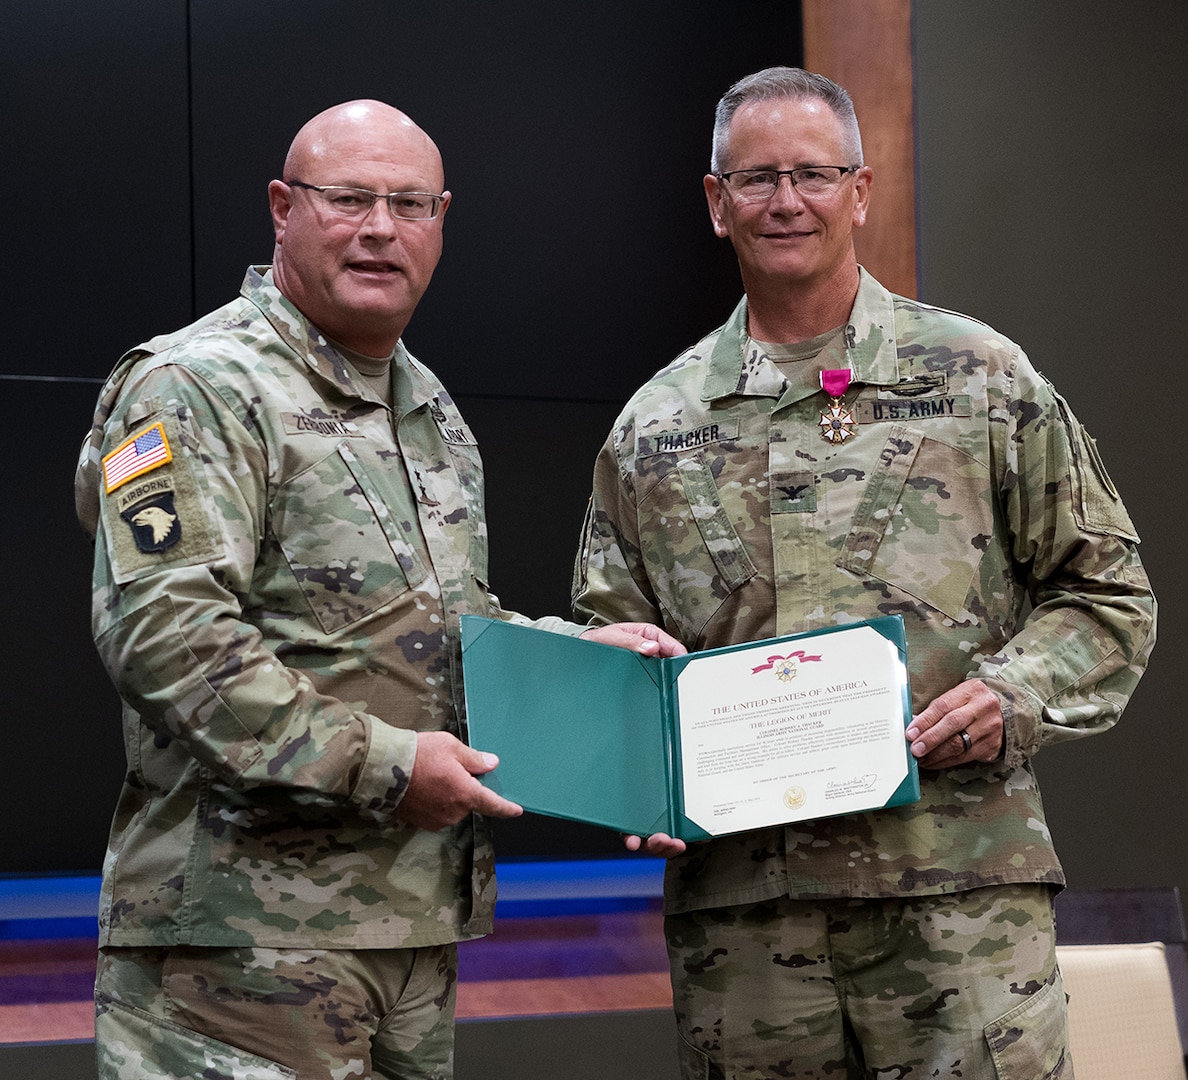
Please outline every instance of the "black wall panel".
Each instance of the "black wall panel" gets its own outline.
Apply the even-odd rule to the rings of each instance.
[[[0,425],[0,450],[22,463],[15,517],[0,534],[0,553],[18,585],[11,593],[0,704],[12,732],[0,787],[0,872],[98,870],[122,765],[117,701],[91,646],[87,619],[89,551],[72,517],[71,472],[101,379],[127,347],[184,323],[235,295],[247,264],[272,257],[266,191],[298,126],[321,108],[355,97],[380,97],[406,110],[441,146],[454,202],[446,222],[446,255],[406,337],[410,348],[444,378],[479,437],[487,467],[493,583],[505,604],[529,614],[566,613],[570,570],[595,453],[621,401],[656,368],[727,316],[740,291],[731,251],[711,234],[700,181],[708,165],[713,105],[731,80],[765,65],[800,62],[800,4],[771,0],[665,0],[588,5],[472,0],[416,5],[390,0],[246,4],[233,0],[7,0],[0,8],[0,137],[9,168],[0,271],[9,334],[0,365],[0,391],[21,422]],[[504,855],[619,851],[613,834],[531,817],[498,827]]]
[[[89,425],[98,388],[93,382],[67,378],[0,378],[6,414],[0,441],[14,466],[6,484],[9,510],[0,538],[5,574],[4,675],[0,685],[0,714],[3,718],[5,750],[0,768],[0,873],[99,869],[104,853],[107,828],[117,798],[124,760],[118,700],[95,651],[89,631],[91,548],[74,518],[71,480],[83,432]]]
[[[379,97],[407,111],[439,143],[454,201],[447,216],[445,258],[405,340],[455,392],[622,400],[667,359],[727,316],[739,289],[732,253],[710,230],[700,179],[708,168],[712,114],[716,100],[734,78],[771,63],[800,61],[799,4],[740,0],[728,8],[701,0],[611,0],[593,5],[470,1],[417,5],[341,0],[330,10],[322,0],[289,0],[282,18],[247,19],[238,0],[206,0],[195,5],[193,30],[196,253],[199,306],[205,311],[238,285],[235,268],[270,257],[271,239],[263,189],[279,172],[290,136],[305,119],[328,104],[356,97]]]
[[[184,324],[192,308],[186,6],[177,0],[128,0],[99,4],[81,0],[5,0],[0,6],[0,140],[5,166],[4,211],[0,216],[0,285],[6,329],[0,374],[104,375],[120,352],[143,337],[146,328]]]
[[[149,326],[183,324],[192,310],[187,29],[185,4],[140,0],[98,5],[80,0],[6,0],[0,7],[0,146],[4,147],[6,207],[0,217],[0,289],[5,317],[5,344],[0,356],[0,387],[6,418],[0,429],[0,449],[10,466],[0,553],[5,571],[5,608],[0,693],[6,748],[0,772],[0,873],[99,869],[123,766],[118,702],[96,655],[89,633],[90,550],[73,516],[72,474],[101,378]]]

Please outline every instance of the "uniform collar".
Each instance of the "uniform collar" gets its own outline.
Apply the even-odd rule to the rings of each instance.
[[[894,326],[893,295],[861,267],[859,289],[842,337],[826,348],[837,350],[837,359],[830,366],[853,368],[853,382],[880,385],[894,385],[899,378]],[[747,301],[745,295],[720,331],[712,351],[701,399],[706,402],[734,395],[780,397],[784,381],[769,363],[756,364],[746,357]]]
[[[241,295],[259,309],[285,344],[297,354],[318,377],[332,384],[339,392],[372,401],[375,395],[356,374],[342,354],[275,285],[270,265],[249,266],[241,288]],[[402,341],[398,340],[392,362],[409,377],[396,379],[397,392],[403,405],[413,408],[435,399],[436,391],[433,381],[407,351]]]

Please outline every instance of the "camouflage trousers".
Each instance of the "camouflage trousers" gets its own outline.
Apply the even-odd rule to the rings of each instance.
[[[96,1038],[100,1080],[281,1080],[449,1080],[453,1074],[454,1020],[458,952],[452,944],[423,948],[349,951],[190,947],[101,949],[96,980]]]
[[[865,900],[799,901],[781,898],[759,903],[666,916],[665,925],[680,1040],[681,1080],[932,1080],[1073,1080],[1067,1044],[1066,1000],[1056,960],[1051,895],[1047,886],[1026,884],[978,889],[951,895]]]

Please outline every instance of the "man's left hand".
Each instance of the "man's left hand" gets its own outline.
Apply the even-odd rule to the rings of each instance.
[[[995,761],[1002,752],[1004,736],[1004,722],[998,697],[980,680],[968,680],[938,697],[913,719],[905,731],[913,753],[922,768],[938,769],[976,762]]]
[[[580,635],[582,639],[594,641],[634,651],[643,655],[667,657],[684,655],[687,651],[683,644],[660,628],[649,623],[616,623],[606,626],[589,628]]]

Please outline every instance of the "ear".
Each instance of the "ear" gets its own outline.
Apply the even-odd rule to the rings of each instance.
[[[703,179],[703,184],[712,225],[716,235],[720,238],[726,238],[729,234],[723,215],[723,206],[724,192],[720,181],[712,174],[707,174]]]
[[[274,228],[274,232],[277,243],[282,241],[288,217],[292,207],[292,196],[290,187],[277,179],[269,182],[268,191],[269,206]]]
[[[852,222],[854,227],[861,227],[865,222],[869,207],[870,194],[873,176],[872,171],[868,166],[862,166],[855,175],[854,192],[854,204]]]

